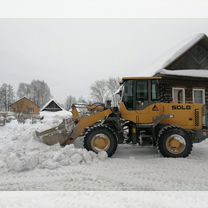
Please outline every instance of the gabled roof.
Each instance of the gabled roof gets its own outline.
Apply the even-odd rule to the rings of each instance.
[[[158,65],[157,70],[154,75],[155,76],[167,75],[171,76],[173,75],[177,76],[198,77],[208,78],[208,37],[204,34],[198,34],[184,41],[179,45],[168,52],[167,53],[163,58],[162,64]]]
[[[25,99],[26,100],[34,104],[39,108],[40,108],[36,103],[26,97],[24,97],[11,104],[9,105],[11,106],[19,102],[20,102]]]
[[[177,45],[177,46],[173,48],[168,52],[167,51],[166,57],[166,61],[162,64],[161,68],[165,69],[180,57],[184,54],[191,48],[201,40],[207,37],[205,34],[201,33],[200,33],[185,40],[181,43]]]
[[[59,109],[61,110],[65,110],[60,104],[53,99],[49,100],[41,109],[41,111],[42,111],[46,110],[49,105],[50,107],[50,104],[54,102]]]

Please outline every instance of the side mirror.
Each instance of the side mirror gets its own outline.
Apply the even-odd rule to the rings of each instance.
[[[122,93],[121,89],[117,94],[121,97]]]

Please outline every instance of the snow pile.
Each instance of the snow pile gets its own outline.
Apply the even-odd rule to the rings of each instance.
[[[40,112],[40,116],[44,119],[40,122],[43,124],[38,127],[38,131],[43,131],[48,129],[51,128],[58,126],[63,120],[63,119],[67,119],[72,117],[72,116],[71,112],[64,110],[63,111],[59,111],[55,112],[44,111]]]
[[[62,166],[74,165],[83,164],[89,164],[95,161],[101,161],[107,159],[107,154],[104,152],[100,152],[98,155],[93,152],[82,149],[78,149],[73,146],[75,145],[70,145],[62,147],[58,144],[51,146],[42,143],[36,136],[35,132],[38,128],[38,130],[43,129],[47,126],[47,128],[55,125],[62,121],[63,115],[55,115],[55,117],[51,115],[47,116],[42,121],[32,125],[29,119],[25,124],[20,124],[16,121],[13,121],[5,126],[0,128],[0,172],[14,171],[18,172],[20,171],[31,170],[35,168],[39,168],[54,169],[58,168]]]

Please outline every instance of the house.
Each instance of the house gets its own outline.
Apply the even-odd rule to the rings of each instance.
[[[20,99],[14,103],[13,102],[10,106],[10,111],[13,112],[17,113],[32,114],[36,114],[38,115],[40,111],[40,107],[35,103],[29,99],[25,97],[24,97]]]
[[[44,111],[54,112],[66,110],[64,108],[53,99],[50,100],[42,107],[41,112]]]
[[[154,75],[162,78],[160,86],[161,90],[161,100],[164,102],[191,103],[200,103],[208,105],[208,37],[204,34],[199,34],[194,37],[186,41],[176,49],[172,51],[169,56],[159,69]]]

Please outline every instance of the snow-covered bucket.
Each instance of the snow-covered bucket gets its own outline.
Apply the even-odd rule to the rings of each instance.
[[[64,119],[62,123],[61,123],[57,126],[46,130],[41,132],[36,131],[36,136],[42,139],[43,142],[48,145],[53,145],[57,143],[59,143],[61,144],[65,142],[68,137],[71,133],[75,126],[75,124],[72,118],[68,118],[70,119]]]

